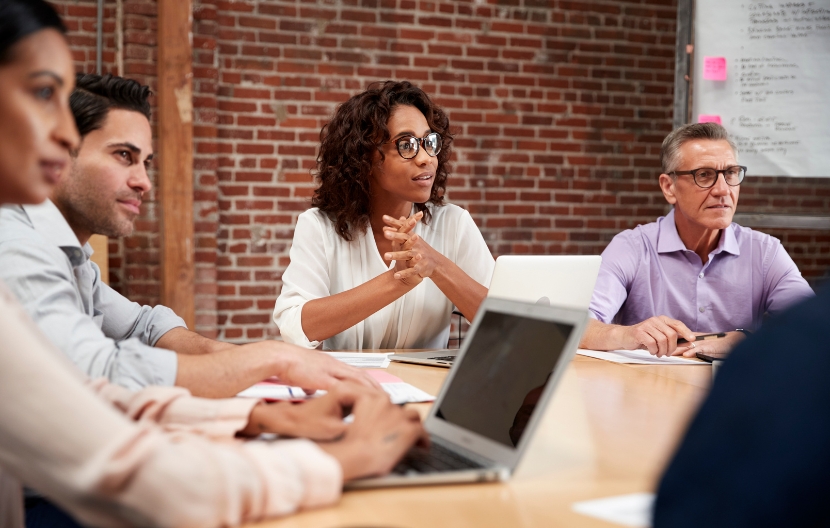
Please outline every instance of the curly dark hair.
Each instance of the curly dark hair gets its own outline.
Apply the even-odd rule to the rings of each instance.
[[[337,232],[344,240],[351,241],[356,230],[366,229],[371,214],[370,195],[370,180],[376,151],[380,154],[381,162],[385,157],[380,147],[391,138],[387,123],[395,107],[401,105],[413,106],[422,112],[431,130],[442,136],[442,149],[437,156],[438,166],[428,202],[438,206],[444,205],[443,199],[449,167],[448,163],[451,153],[452,136],[449,130],[449,119],[443,110],[433,102],[425,92],[408,81],[386,81],[371,83],[366,91],[352,97],[337,108],[333,117],[322,129],[320,135],[321,145],[317,160],[317,177],[321,183],[312,197],[312,206],[320,208],[334,224]],[[431,215],[424,202],[416,204],[416,208],[424,213],[424,223],[428,223]]]

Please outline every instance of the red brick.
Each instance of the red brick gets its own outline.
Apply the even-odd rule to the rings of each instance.
[[[375,80],[398,78],[416,82],[448,111],[456,140],[447,198],[471,211],[494,251],[575,254],[598,254],[618,230],[650,221],[669,210],[656,184],[659,146],[671,126],[676,7],[668,1],[511,0],[505,3],[399,0],[348,1],[338,10],[328,3],[219,1],[199,5],[194,15],[194,149],[198,332],[243,342],[277,335],[270,316],[288,256],[296,216],[309,207],[320,129],[337,105]],[[159,219],[154,193],[150,193],[133,237],[109,241],[111,285],[140,302],[159,303]],[[826,179],[767,178],[755,174],[743,192],[740,211],[822,215],[830,208],[830,182]],[[157,88],[156,9],[154,1],[128,0],[125,4],[125,73]],[[95,18],[93,2],[55,1],[66,22],[77,71],[95,70]],[[817,280],[830,264],[830,236],[805,230],[769,230],[780,239],[809,280]],[[114,70],[114,7],[106,5],[104,71]]]

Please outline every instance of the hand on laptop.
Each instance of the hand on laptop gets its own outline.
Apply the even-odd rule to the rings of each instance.
[[[333,442],[319,443],[322,449],[338,460],[342,468],[344,481],[365,477],[382,475],[388,473],[414,444],[420,440],[427,444],[428,438],[421,424],[419,415],[415,410],[402,408],[390,402],[388,395],[363,388],[353,384],[348,384],[354,395],[352,411],[355,420],[346,427],[343,437]]]
[[[691,348],[687,345],[678,347],[677,339],[681,337],[693,342],[695,334],[682,322],[665,316],[656,316],[631,326],[623,326],[615,327],[614,331],[618,334],[618,344],[617,348],[629,350],[641,348],[648,350],[651,354],[660,357],[668,355],[676,355],[683,354]]]
[[[365,372],[344,363],[328,355],[315,350],[309,350],[286,343],[275,341],[262,341],[262,342],[245,345],[246,347],[259,346],[279,347],[275,356],[277,363],[275,374],[282,383],[303,388],[306,393],[311,394],[318,389],[330,390],[340,381],[351,381],[385,394],[377,381]]]
[[[343,420],[345,413],[350,411],[356,400],[365,390],[354,382],[345,382],[337,384],[323,396],[297,404],[289,402],[261,403],[253,408],[248,425],[239,433],[244,436],[254,436],[264,433],[275,433],[280,435],[322,441],[333,440],[339,437],[345,432],[347,425]]]

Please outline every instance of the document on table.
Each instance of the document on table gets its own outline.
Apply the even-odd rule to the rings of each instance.
[[[389,356],[393,353],[374,353],[352,352],[324,352],[327,354],[351,366],[361,368],[387,368],[390,363]]]
[[[651,526],[652,512],[654,497],[654,493],[636,493],[574,503],[571,507],[575,512],[600,519],[605,521],[630,527],[647,528]]]
[[[434,401],[435,397],[405,382],[399,378],[382,370],[369,370],[368,373],[380,383],[383,390],[388,393],[392,402],[396,404],[428,402]],[[323,390],[316,391],[313,395],[308,395],[299,387],[293,387],[281,384],[276,379],[271,379],[259,383],[241,392],[237,396],[263,399],[271,401],[281,400],[302,401],[325,394]]]
[[[661,365],[710,365],[710,363],[705,362],[694,359],[684,358],[675,356],[667,357],[657,357],[644,350],[629,350],[599,351],[582,349],[578,349],[577,354],[598,359],[624,364]]]

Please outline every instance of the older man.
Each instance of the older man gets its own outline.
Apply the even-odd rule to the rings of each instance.
[[[690,357],[699,352],[716,353],[729,350],[748,333],[758,328],[765,313],[775,314],[814,293],[777,239],[732,222],[746,168],[738,164],[736,148],[723,127],[712,123],[682,126],[665,137],[661,150],[662,173],[659,177],[659,185],[667,201],[674,206],[670,213],[654,222],[617,234],[602,254],[603,260],[590,307],[592,318],[580,344],[584,348],[603,350],[644,348],[658,356],[683,354]],[[726,332],[725,338],[694,343],[695,333]],[[692,342],[678,346],[679,337]]]
[[[339,380],[349,379],[378,388],[377,383],[361,372],[325,355],[272,340],[237,346],[204,338],[186,329],[184,323],[170,308],[142,306],[129,301],[102,282],[98,267],[90,261],[91,249],[87,242],[94,233],[117,237],[130,235],[144,195],[152,187],[146,172],[153,154],[148,89],[131,80],[111,76],[81,75],[69,102],[81,135],[81,145],[73,155],[71,170],[56,186],[51,199],[41,205],[4,207],[0,212],[0,277],[16,295],[43,332],[89,376],[102,377],[131,389],[152,385],[185,387],[198,396],[228,397],[272,375],[292,380],[310,389],[327,389]]]

